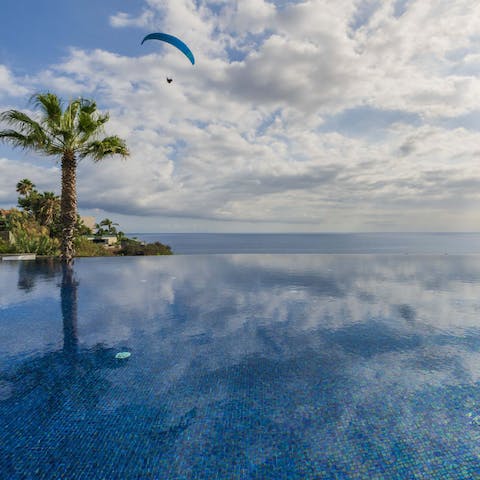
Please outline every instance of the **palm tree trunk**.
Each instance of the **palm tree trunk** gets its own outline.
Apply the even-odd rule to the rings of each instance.
[[[78,351],[78,343],[77,312],[78,308],[77,301],[77,289],[78,283],[75,278],[72,264],[66,263],[63,266],[61,288],[61,305],[63,321],[63,336],[64,340],[63,347],[63,352],[68,356],[72,358],[75,357]]]
[[[77,216],[76,181],[76,160],[73,152],[65,152],[62,158],[62,183],[61,206],[62,244],[61,242],[61,256],[63,262],[70,263],[73,261],[74,253],[74,233]]]

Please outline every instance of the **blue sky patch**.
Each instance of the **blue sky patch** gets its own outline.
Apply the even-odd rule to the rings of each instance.
[[[362,106],[346,110],[336,115],[327,118],[325,123],[320,128],[320,132],[331,132],[336,131],[346,136],[359,137],[367,137],[372,140],[378,139],[382,139],[386,131],[392,124],[399,123],[403,123],[417,126],[421,125],[421,120],[420,115],[396,110],[381,110],[366,106]]]
[[[110,16],[118,11],[140,10],[144,2],[140,0],[103,0],[99,2],[73,2],[62,0],[55,0],[28,2],[28,9],[23,1],[11,1],[2,2],[2,27],[0,31],[0,64],[6,64],[16,71],[28,73],[45,68],[49,64],[58,63],[60,59],[67,56],[69,47],[76,47],[84,49],[105,49],[119,54],[137,56],[140,51],[143,29],[135,28],[113,28],[109,23]]]

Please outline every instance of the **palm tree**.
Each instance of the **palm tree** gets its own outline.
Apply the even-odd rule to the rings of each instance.
[[[36,151],[44,155],[61,157],[62,182],[61,203],[61,214],[60,218],[62,231],[61,257],[64,262],[70,263],[74,256],[74,236],[77,219],[76,171],[77,161],[90,156],[96,163],[108,156],[117,154],[125,157],[129,155],[125,141],[116,136],[99,137],[103,132],[103,127],[109,118],[108,114],[100,114],[94,101],[78,98],[69,102],[65,108],[60,98],[52,93],[38,93],[31,98],[39,113],[38,121],[24,113],[16,110],[10,110],[0,113],[0,119],[12,128],[0,131],[0,139],[13,146]]]
[[[30,180],[25,178],[17,183],[16,187],[16,191],[21,195],[23,196],[27,196],[33,192],[35,188],[35,186]]]
[[[60,201],[59,197],[52,192],[45,192],[38,196],[38,208],[37,219],[41,225],[51,227],[54,220],[58,213],[60,209]]]
[[[111,219],[105,218],[100,222],[99,226],[102,227],[106,227],[106,233],[109,235],[116,235],[117,231],[115,227],[119,225],[118,223],[114,223]]]

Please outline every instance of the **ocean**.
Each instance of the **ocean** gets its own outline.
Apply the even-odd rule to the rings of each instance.
[[[135,237],[148,243],[158,241],[165,244],[170,245],[175,254],[239,254],[243,253],[288,254],[475,254],[480,253],[480,233],[295,233],[275,234],[257,233],[129,233],[128,237]]]

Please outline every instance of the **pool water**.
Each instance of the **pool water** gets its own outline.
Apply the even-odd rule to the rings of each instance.
[[[418,478],[459,479],[480,478],[480,256],[344,255],[193,255],[165,257],[77,259],[72,271],[53,261],[0,262],[0,478],[8,479],[296,479],[409,479]]]

